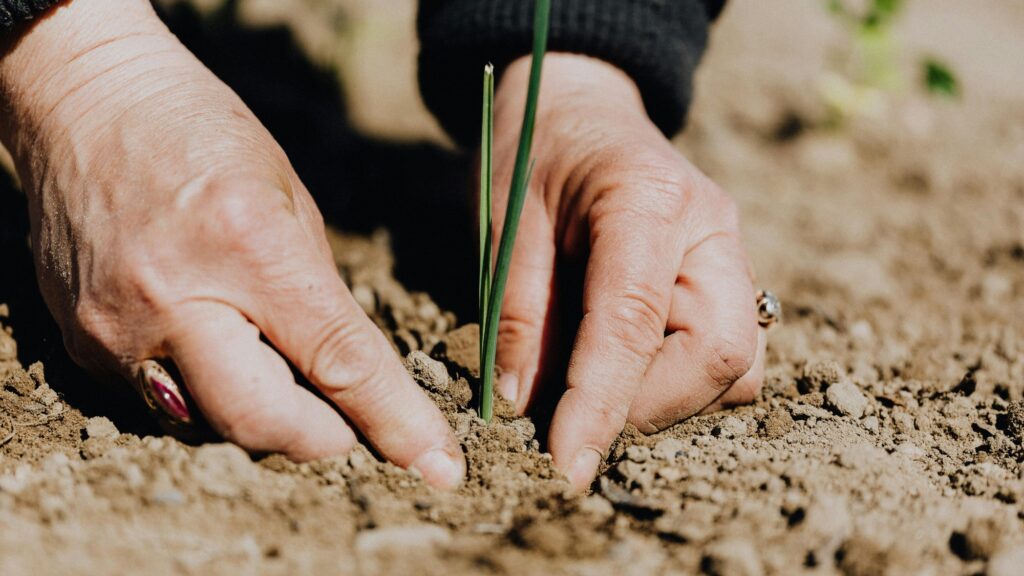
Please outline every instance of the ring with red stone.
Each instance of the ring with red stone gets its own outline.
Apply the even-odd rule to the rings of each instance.
[[[137,364],[136,373],[137,385],[148,406],[174,423],[186,425],[192,423],[192,419],[188,406],[178,385],[168,371],[155,360],[145,360]]]

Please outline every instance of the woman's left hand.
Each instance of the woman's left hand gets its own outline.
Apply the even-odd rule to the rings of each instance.
[[[585,56],[551,53],[546,58],[533,155],[537,163],[522,216],[501,316],[498,347],[499,391],[524,413],[535,399],[548,369],[553,329],[570,314],[582,313],[565,377],[566,390],[557,403],[551,424],[548,448],[577,491],[588,487],[609,447],[628,421],[647,433],[659,430],[699,412],[752,401],[762,387],[765,343],[764,330],[759,329],[751,267],[742,242],[735,202],[687,161],[648,118],[638,88],[626,74],[609,64]],[[495,108],[495,238],[500,236],[529,75],[529,58],[521,58],[508,67],[497,89]],[[562,310],[554,301],[564,281],[562,262],[578,263],[582,268],[582,310]]]

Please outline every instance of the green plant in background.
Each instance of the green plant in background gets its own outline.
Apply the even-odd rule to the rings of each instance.
[[[843,24],[850,36],[849,60],[843,73],[830,73],[823,76],[820,92],[835,122],[852,116],[875,113],[883,106],[885,93],[903,89],[903,77],[898,63],[899,47],[893,29],[906,4],[905,0],[868,0],[865,7],[859,11],[848,7],[849,2],[842,0],[825,0],[828,11]],[[954,98],[960,95],[959,84],[955,75],[949,67],[933,56],[923,60],[920,65],[923,88],[930,94]]]
[[[923,64],[923,77],[922,81],[924,85],[930,93],[951,98],[958,98],[960,95],[960,89],[958,80],[953,71],[945,63],[933,58],[927,58]]]
[[[496,260],[492,269],[493,222],[492,218],[494,69],[489,65],[485,68],[481,149],[479,298],[481,339],[480,348],[481,388],[479,411],[481,417],[489,422],[493,415],[493,384],[499,319],[517,231],[522,209],[533,168],[530,158],[544,55],[546,51],[550,13],[550,0],[535,0],[533,51],[527,98],[505,217]]]

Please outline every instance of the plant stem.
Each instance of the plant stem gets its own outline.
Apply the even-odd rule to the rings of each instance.
[[[483,336],[486,332],[488,307],[492,280],[492,240],[493,232],[492,207],[493,162],[492,158],[493,136],[494,66],[488,63],[484,71],[483,108],[481,144],[479,214],[479,275],[478,298],[481,337],[480,344],[480,358],[484,357],[484,343]]]
[[[527,98],[505,219],[499,246],[487,312],[486,332],[483,336],[484,352],[481,364],[482,387],[481,391],[480,414],[485,421],[490,421],[493,414],[493,383],[499,319],[519,221],[533,167],[530,158],[540,86],[543,61],[546,49],[550,16],[550,0],[536,0],[535,7],[533,52]]]

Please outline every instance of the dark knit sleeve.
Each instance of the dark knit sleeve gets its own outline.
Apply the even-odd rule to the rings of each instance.
[[[666,135],[672,136],[682,127],[691,97],[693,73],[706,46],[709,24],[721,11],[725,0],[553,0],[548,51],[579,53],[602,59],[624,70],[638,84],[649,116]],[[508,64],[531,51],[534,0],[421,0],[417,24],[421,46],[419,58],[419,83],[425,103],[455,140],[464,145],[474,145],[479,138],[480,76],[486,63],[493,62],[499,75]]]
[[[59,2],[61,0],[0,0],[0,32],[7,31],[19,23],[29,20],[45,11]]]

